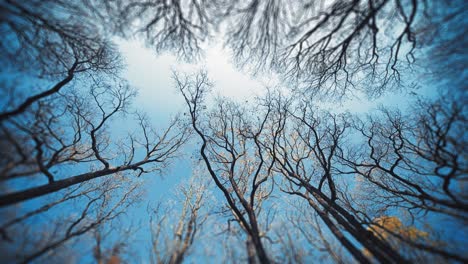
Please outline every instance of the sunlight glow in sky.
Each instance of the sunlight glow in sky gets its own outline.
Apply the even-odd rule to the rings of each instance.
[[[185,106],[181,96],[175,88],[172,78],[172,70],[181,71],[190,74],[202,69],[207,71],[210,79],[214,84],[213,95],[224,96],[236,100],[247,100],[247,99],[263,93],[265,85],[272,85],[266,81],[261,81],[262,77],[254,79],[235,68],[219,45],[213,47],[207,50],[205,54],[198,63],[194,64],[185,63],[179,60],[174,56],[167,53],[159,55],[152,50],[146,47],[141,41],[135,40],[126,41],[120,40],[118,42],[119,48],[123,55],[127,67],[124,69],[124,77],[129,81],[131,85],[138,89],[138,94],[135,104],[147,111],[161,118],[166,118],[170,115],[183,110]]]
[[[253,76],[237,67],[231,62],[229,51],[225,49],[219,44],[214,44],[204,49],[204,54],[197,63],[187,63],[179,60],[169,52],[159,54],[144,45],[142,41],[134,38],[130,40],[116,39],[119,48],[126,64],[123,75],[139,92],[134,104],[150,114],[151,119],[156,122],[167,121],[171,116],[184,111],[185,107],[182,97],[173,85],[172,74],[173,70],[190,74],[202,69],[207,71],[210,79],[215,84],[211,95],[226,97],[236,101],[243,102],[265,93],[267,87],[280,87],[284,89],[277,77],[272,74],[261,74]],[[371,101],[363,94],[357,94],[352,98],[339,103],[330,103],[316,102],[321,108],[341,112],[348,111],[358,114],[363,114],[382,105],[400,108],[405,108],[410,100],[417,94],[429,95],[434,93],[434,88],[429,85],[423,85],[424,89],[415,91],[394,91]]]
[[[0,45],[0,145],[0,263],[284,263],[439,263],[452,262],[468,263],[466,251],[468,201],[466,180],[468,149],[466,89],[466,37],[468,1],[380,0],[265,1],[53,0],[0,0],[0,27],[5,36]]]

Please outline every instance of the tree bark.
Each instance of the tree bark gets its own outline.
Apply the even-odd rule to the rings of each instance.
[[[130,165],[113,168],[105,169],[99,171],[87,173],[82,174],[70,177],[65,179],[52,182],[48,184],[43,185],[25,190],[12,193],[0,196],[0,208],[12,205],[17,203],[35,198],[51,193],[64,189],[77,184],[101,177],[124,171],[137,169],[140,166],[149,162],[147,161],[144,161],[136,163]]]

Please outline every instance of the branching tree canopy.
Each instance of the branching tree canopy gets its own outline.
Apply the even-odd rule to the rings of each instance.
[[[400,263],[427,262],[468,263],[466,245],[468,213],[468,110],[466,105],[467,25],[466,1],[394,0],[299,0],[295,1],[273,0],[144,0],[0,0],[0,166],[0,251],[8,263],[193,263],[203,262],[246,263]],[[154,83],[178,93],[163,99],[176,105],[176,95],[184,103],[170,119],[140,103],[138,92],[126,70],[125,57],[116,43],[135,38],[157,54],[167,52],[188,63],[198,63],[212,46],[221,43],[227,59],[253,78],[260,76],[279,80],[278,84],[242,101],[217,94],[217,84],[206,70],[183,74],[173,67],[172,84]],[[352,96],[362,101],[378,99],[384,104],[364,113],[339,106]],[[398,91],[405,93],[406,99],[394,104],[388,95]],[[177,188],[178,199],[171,199],[167,192]],[[414,93],[415,84],[423,91]]]
[[[450,68],[463,75],[466,53],[463,48],[465,30],[453,30],[448,34],[440,34],[450,26],[460,22],[466,26],[464,19],[465,1],[405,1],[395,0],[303,1],[261,0],[237,1],[200,1],[192,0],[182,1],[169,1],[135,1],[119,3],[124,19],[124,25],[130,25],[132,20],[137,24],[135,32],[142,34],[149,45],[158,51],[171,50],[186,58],[193,58],[200,52],[202,43],[214,35],[224,36],[221,40],[232,51],[234,61],[254,72],[272,70],[280,75],[292,89],[326,97],[342,98],[359,91],[373,97],[381,95],[385,91],[399,89],[405,83],[402,75],[414,72],[419,60],[425,60],[432,64],[447,61],[458,65]],[[437,66],[430,66],[434,72],[442,73],[443,69]],[[119,31],[128,33],[128,27],[119,26]]]
[[[428,210],[461,218],[466,221],[467,200],[466,191],[464,184],[467,168],[466,158],[460,155],[466,151],[467,143],[464,135],[466,128],[466,107],[458,102],[445,99],[441,99],[433,103],[421,102],[413,108],[415,113],[409,116],[404,116],[399,112],[383,109],[380,117],[370,117],[365,121],[358,121],[356,128],[367,143],[361,150],[344,156],[343,161],[350,166],[353,172],[363,177],[383,190],[392,194],[394,202],[411,210]]]
[[[420,113],[415,123],[415,127],[409,127],[403,131],[403,117],[385,108],[379,117],[387,120],[379,124],[375,119],[350,121],[354,119],[348,114],[339,115],[316,110],[306,101],[295,104],[291,99],[285,98],[279,93],[272,93],[258,101],[259,108],[254,111],[260,125],[256,126],[244,118],[251,116],[239,106],[222,99],[215,105],[213,114],[208,114],[209,120],[203,121],[200,116],[205,110],[203,99],[210,85],[203,72],[191,79],[176,77],[177,85],[186,99],[193,126],[201,139],[200,154],[209,171],[231,207],[235,206],[238,198],[247,214],[253,205],[239,195],[250,191],[250,198],[257,187],[257,177],[262,174],[262,166],[267,171],[266,177],[258,178],[262,184],[275,175],[283,178],[280,183],[276,182],[280,191],[306,199],[308,203],[332,233],[357,261],[370,263],[371,259],[360,249],[361,245],[379,262],[408,262],[411,256],[406,256],[367,229],[373,218],[370,211],[357,209],[353,196],[359,193],[348,193],[349,185],[356,184],[365,179],[366,184],[374,184],[386,200],[377,205],[382,212],[405,207],[414,218],[430,211],[444,214],[455,222],[466,220],[464,189],[455,181],[464,180],[466,160],[459,156],[450,142],[450,138],[460,135],[465,112],[460,106],[443,104],[451,110],[440,110],[441,102],[421,103],[413,110]],[[464,257],[443,249],[413,241],[397,233],[398,238],[415,247],[445,258],[462,261]],[[251,189],[244,183],[246,179],[234,173],[239,168],[245,173],[254,172]],[[257,169],[243,168],[244,160],[248,157],[249,162],[255,164]],[[348,138],[360,134],[365,135],[352,141]],[[466,148],[466,143],[458,141],[460,148]],[[240,225],[244,227],[246,220],[239,218]],[[256,156],[251,156],[249,149],[255,149]],[[242,210],[233,209],[235,217]],[[258,255],[258,262],[268,262]],[[449,118],[437,118],[438,115],[449,115]],[[253,140],[253,145],[249,148],[248,138]],[[213,135],[208,134],[212,129],[216,129]],[[437,131],[432,137],[429,131]],[[388,126],[395,130],[385,131]],[[370,160],[364,159],[369,154]]]
[[[204,208],[207,208],[208,192],[206,184],[206,180],[200,179],[200,175],[195,175],[193,179],[188,184],[184,185],[178,186],[177,190],[179,194],[178,200],[182,203],[182,208],[174,225],[169,229],[162,228],[171,220],[168,216],[171,209],[175,209],[169,207],[162,209],[160,204],[155,208],[151,208],[148,213],[151,214],[150,220],[151,238],[151,250],[150,257],[151,263],[169,263],[173,264],[182,263],[190,254],[196,240],[200,239],[200,233],[207,222],[208,214]]]
[[[202,117],[206,93],[210,90],[211,84],[207,77],[206,73],[202,72],[193,77],[175,75],[174,79],[187,104],[193,129],[202,141],[200,153],[210,175],[218,188],[223,194],[227,203],[227,210],[232,211],[232,216],[246,234],[247,238],[247,246],[249,262],[256,262],[255,257],[261,263],[270,263],[270,259],[265,250],[261,237],[262,231],[259,225],[259,215],[262,209],[262,203],[271,193],[271,187],[265,186],[271,169],[271,162],[265,158],[259,142],[268,116],[268,109],[264,118],[257,121],[248,119],[247,112],[241,106],[221,99],[216,105],[214,111],[208,114],[208,120]]]

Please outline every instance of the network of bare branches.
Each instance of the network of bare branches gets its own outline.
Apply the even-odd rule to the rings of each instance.
[[[415,229],[406,229],[399,223],[399,229],[386,226],[376,220],[394,210],[405,208],[414,220],[429,213],[433,216],[442,214],[457,226],[466,222],[466,199],[462,182],[466,180],[466,160],[459,153],[466,153],[466,142],[454,138],[462,136],[466,127],[466,109],[447,97],[441,101],[424,102],[414,105],[412,114],[405,116],[388,109],[382,109],[382,113],[365,121],[349,114],[335,114],[317,109],[306,100],[298,102],[273,90],[256,101],[259,107],[254,111],[246,112],[245,107],[220,98],[209,111],[204,103],[210,83],[204,72],[196,76],[182,78],[176,75],[176,84],[186,100],[193,128],[201,139],[200,155],[217,186],[223,193],[237,221],[251,234],[246,225],[254,223],[257,215],[250,216],[249,212],[255,212],[254,199],[246,200],[244,195],[254,193],[257,180],[267,187],[269,182],[285,193],[304,199],[333,237],[359,262],[370,263],[374,261],[406,263],[419,259],[435,258],[456,261],[465,261],[466,257],[451,246],[443,246],[434,242],[435,238]],[[369,229],[376,226],[385,231],[385,239]],[[421,253],[410,254],[399,244],[404,244]],[[245,167],[245,157],[254,168]],[[359,197],[367,198],[364,208]],[[241,218],[236,214],[246,214],[249,220]],[[272,188],[265,200],[271,200]],[[371,195],[364,193],[374,188]],[[257,255],[259,262],[266,261]]]
[[[191,125],[202,142],[200,154],[209,174],[227,201],[227,211],[231,212],[234,221],[238,223],[247,236],[248,263],[255,263],[258,259],[259,263],[271,263],[262,241],[262,231],[259,225],[259,215],[262,209],[262,203],[271,194],[273,185],[268,185],[267,180],[270,173],[271,163],[267,158],[259,143],[268,117],[268,112],[263,119],[255,120],[250,120],[247,115],[247,110],[234,103],[220,99],[213,110],[205,115],[204,102],[206,94],[212,85],[204,71],[194,76],[184,76],[174,75],[176,85],[184,97],[188,107]]]
[[[11,218],[2,218],[2,235],[10,240],[7,244],[2,244],[2,250],[7,250],[7,256],[4,260],[17,263],[29,263],[35,261],[56,261],[61,259],[61,252],[65,253],[63,257],[68,258],[74,257],[79,258],[79,256],[64,249],[91,237],[90,231],[97,232],[99,227],[100,231],[120,219],[128,207],[139,199],[138,184],[132,183],[120,175],[116,175],[110,178],[81,184],[65,193],[62,197],[58,195],[48,201],[40,208]],[[50,223],[44,222],[42,229],[34,229],[28,228],[28,222],[40,219],[40,217],[50,217]],[[67,211],[67,214],[59,215],[56,210]],[[79,205],[67,209],[74,203]]]
[[[461,240],[467,238],[468,200],[466,185],[468,170],[466,67],[466,1],[393,0],[299,1],[271,0],[226,1],[178,0],[27,0],[0,0],[0,63],[0,248],[8,261],[21,263],[78,261],[82,252],[98,263],[132,263],[127,237],[135,231],[126,212],[141,202],[140,175],[163,174],[186,151],[195,151],[192,160],[200,170],[179,188],[180,198],[170,206],[148,207],[150,249],[146,252],[152,263],[181,263],[194,260],[194,251],[200,251],[203,235],[212,232],[207,240],[215,245],[210,249],[226,262],[269,263],[300,263],[323,260],[339,263],[354,261],[362,263],[468,262]],[[123,62],[114,41],[116,37],[128,39],[136,37],[157,53],[169,52],[188,62],[197,62],[208,45],[221,42],[235,64],[253,74],[275,74],[286,89],[267,88],[262,96],[240,103],[225,97],[210,98],[215,86],[205,71],[188,74],[173,72],[174,85],[185,102],[185,113],[177,115],[164,125],[153,126],[151,113],[145,113],[131,104],[137,92],[122,76]],[[442,92],[430,98],[414,95],[409,109],[382,107],[366,116],[322,109],[317,102],[343,100],[352,95],[374,98],[405,87],[419,77],[421,85],[438,86]],[[207,194],[211,187],[204,180],[212,181],[217,206],[208,207]],[[446,235],[453,229],[457,235]]]
[[[98,22],[98,13],[94,12],[95,3],[67,1],[1,1],[1,27],[4,38],[0,46],[1,61],[3,66],[0,78],[2,85],[0,119],[0,180],[2,187],[0,195],[3,222],[1,229],[1,247],[18,249],[16,256],[10,260],[25,263],[42,259],[71,241],[94,232],[106,222],[123,213],[127,207],[136,202],[127,195],[135,189],[122,190],[124,182],[132,184],[132,177],[153,172],[162,173],[174,158],[179,157],[179,150],[191,133],[177,116],[163,129],[154,129],[145,114],[133,110],[130,103],[137,93],[119,74],[122,66],[120,56],[105,30]],[[26,233],[28,225],[47,215],[53,215],[55,211],[55,218],[44,227],[52,233],[42,235],[35,241],[27,241],[35,232]],[[77,212],[83,212],[70,227],[60,223],[58,208],[65,208],[74,204]],[[125,136],[114,130],[116,116],[134,124]],[[103,214],[93,222],[88,218],[96,206],[100,206]],[[109,197],[111,190],[115,197],[123,193],[122,200],[113,206]],[[39,197],[48,203],[40,205],[26,202]],[[26,246],[25,251],[21,253],[21,242]],[[12,229],[20,234],[12,235]],[[10,213],[18,217],[7,217]]]
[[[466,59],[464,48],[464,31],[456,29],[455,23],[464,23],[465,5],[462,1],[412,1],[370,0],[330,1],[293,1],[272,0],[226,1],[220,0],[211,2],[195,1],[176,1],[132,2],[123,8],[123,17],[137,23],[138,32],[143,34],[146,41],[158,50],[174,50],[180,55],[191,57],[200,51],[200,44],[209,37],[216,34],[232,54],[235,62],[242,67],[246,67],[253,73],[273,70],[293,89],[324,98],[342,99],[350,95],[360,92],[371,97],[378,97],[387,91],[401,89],[406,79],[402,75],[411,76],[418,60],[427,61],[431,64],[450,61],[459,65],[457,72],[462,74]],[[446,77],[439,73],[445,68],[434,65],[430,74],[438,73],[438,78]]]
[[[197,174],[192,177],[187,184],[178,186],[177,191],[178,196],[176,202],[182,203],[182,207],[178,215],[176,224],[172,229],[168,229],[169,221],[171,221],[169,211],[175,210],[174,205],[170,206],[158,204],[155,208],[149,208],[151,236],[151,250],[150,257],[151,263],[166,263],[177,264],[181,263],[192,253],[191,250],[195,242],[199,239],[200,233],[206,222],[208,217],[207,204],[207,192],[208,193],[206,180],[202,179],[202,174]]]

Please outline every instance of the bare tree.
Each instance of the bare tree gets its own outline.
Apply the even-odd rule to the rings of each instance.
[[[114,22],[116,25],[116,32],[127,36],[136,34],[142,36],[149,47],[154,49],[158,52],[169,51],[173,52],[179,57],[189,61],[196,60],[201,52],[201,44],[211,35],[213,26],[210,21],[212,18],[211,10],[216,7],[215,1],[213,3],[197,0],[169,0],[159,1],[155,0],[147,1],[130,1],[124,0],[118,1],[118,8],[114,8]]]
[[[399,209],[405,209],[413,221],[427,215],[439,219],[443,218],[445,222],[455,226],[464,226],[466,222],[466,197],[462,182],[466,173],[466,162],[463,153],[466,153],[466,141],[464,135],[466,128],[466,109],[452,98],[445,97],[432,102],[420,101],[412,107],[412,114],[404,115],[397,111],[383,108],[379,115],[369,116],[367,120],[357,122],[355,126],[362,139],[360,147],[353,145],[354,150],[346,152],[342,159],[349,174],[355,174],[360,180],[360,187],[374,192],[366,195],[366,202],[359,207],[374,208],[383,212]],[[456,260],[461,262],[466,261],[466,256],[459,254],[456,243],[447,242],[444,246],[439,243],[432,243],[440,239],[434,239],[427,241],[413,241],[398,233],[391,230],[387,232],[401,242],[415,248],[446,259]],[[361,209],[357,212],[363,221],[372,224],[375,217],[368,215]],[[343,195],[343,202],[357,204],[358,195]]]
[[[0,45],[0,58],[5,64],[5,70],[11,74],[0,78],[5,90],[12,79],[12,74],[19,74],[17,78],[18,82],[11,83],[13,89],[7,93],[2,93],[8,100],[2,108],[0,115],[0,122],[20,114],[37,102],[54,94],[71,84],[78,74],[81,76],[85,73],[95,74],[116,74],[122,66],[116,49],[107,39],[107,37],[95,22],[87,16],[87,10],[76,6],[66,1],[19,1],[7,0],[0,3],[2,14],[0,22],[5,39]],[[18,91],[28,89],[28,96],[23,95]],[[41,83],[40,88],[37,87],[37,83]],[[31,96],[30,91],[35,91]]]
[[[187,186],[181,185],[178,188],[182,197],[178,197],[182,200],[176,202],[173,209],[169,207],[165,208],[160,205],[153,209],[150,213],[150,227],[152,232],[150,257],[152,263],[165,263],[178,264],[183,263],[184,259],[189,255],[195,240],[198,236],[208,216],[207,211],[201,209],[206,206],[207,187],[200,176],[196,175],[191,178],[190,182]],[[180,209],[180,213],[176,216],[172,211]],[[169,227],[170,221],[175,223],[174,229]],[[181,208],[176,208],[176,206],[181,206]]]
[[[1,215],[5,218],[1,225],[0,230],[2,237],[3,241],[13,242],[14,240],[10,234],[9,230],[15,226],[24,222],[31,218],[36,216],[47,212],[57,206],[60,206],[73,200],[86,195],[90,193],[98,191],[99,186],[93,186],[90,188],[86,188],[83,191],[83,184],[78,184],[77,186],[66,192],[62,194],[60,198],[55,199],[35,209],[19,215],[15,214],[11,217],[4,213]]]
[[[215,181],[227,199],[231,210],[236,213],[233,207],[238,202],[249,218],[249,204],[247,200],[242,202],[243,195],[255,189],[255,175],[263,176],[265,186],[276,172],[282,176],[282,182],[278,185],[283,192],[295,195],[305,200],[331,232],[356,260],[369,264],[375,259],[381,262],[408,262],[413,257],[419,257],[394,246],[367,229],[375,217],[369,212],[375,209],[382,214],[391,207],[430,210],[456,217],[464,221],[463,202],[463,185],[450,183],[464,179],[465,171],[461,153],[465,153],[465,144],[456,138],[462,138],[466,124],[463,108],[449,101],[421,108],[419,117],[411,119],[415,125],[404,129],[400,116],[396,112],[384,111],[384,118],[381,122],[374,119],[362,123],[356,122],[350,114],[335,114],[315,109],[307,100],[297,103],[289,98],[270,92],[258,102],[259,107],[248,112],[240,105],[221,99],[215,102],[215,111],[206,113],[207,119],[201,117],[207,107],[203,102],[207,91],[211,86],[203,73],[192,78],[175,76],[177,86],[181,91],[188,105],[193,127],[202,140],[201,156]],[[364,181],[380,188],[368,197],[386,192],[386,200],[369,208],[362,207],[355,201],[357,189],[350,188],[354,181],[362,180],[359,175],[366,177]],[[464,257],[447,248],[438,247],[423,241],[412,241],[397,233],[389,232],[403,243],[441,258],[463,261]],[[431,172],[441,178],[441,186],[435,186],[436,180],[428,180]],[[247,179],[250,171],[254,172],[252,189],[248,189]],[[244,166],[246,157],[254,166],[252,170]],[[239,167],[246,174],[237,175],[236,171]],[[412,187],[419,194],[405,189]],[[244,219],[235,219],[243,224]],[[439,203],[436,207],[429,203]]]
[[[226,252],[227,258],[245,257],[249,263],[300,262],[329,253],[333,261],[341,263],[351,257],[360,262],[404,263],[431,260],[467,262],[467,257],[456,246],[446,245],[450,239],[434,239],[441,226],[430,232],[391,214],[404,209],[414,222],[426,215],[459,226],[467,223],[466,176],[468,172],[466,132],[467,124],[464,89],[465,30],[457,30],[455,25],[466,25],[464,1],[389,0],[297,1],[268,0],[230,1],[169,0],[159,1],[33,0],[25,1],[5,0],[0,3],[0,26],[5,40],[0,43],[0,58],[6,65],[0,77],[1,90],[0,133],[0,206],[5,217],[0,223],[1,244],[20,249],[24,242],[24,254],[17,255],[16,260],[26,262],[56,257],[55,249],[65,249],[79,238],[92,234],[96,243],[94,258],[99,262],[122,261],[122,243],[104,245],[104,225],[117,219],[133,201],[129,196],[133,189],[119,197],[112,196],[130,177],[164,170],[176,156],[193,131],[199,137],[199,158],[225,201],[219,218],[228,221],[222,233],[226,243],[235,242]],[[309,100],[270,91],[252,106],[217,97],[210,106],[206,97],[212,85],[204,71],[191,76],[174,73],[174,81],[185,100],[188,111],[160,131],[152,128],[145,113],[132,113],[130,103],[136,92],[118,77],[121,60],[106,31],[126,36],[139,35],[158,52],[171,51],[190,62],[199,57],[204,42],[216,34],[222,35],[238,64],[255,72],[273,69],[301,95],[320,95],[324,98],[340,98],[358,90],[375,97],[388,90],[401,88],[406,74],[418,65],[431,70],[431,76],[451,84],[459,98],[444,95],[436,102],[420,101],[407,114],[384,108],[365,119],[318,110]],[[206,216],[202,209],[205,187],[192,185],[182,190],[184,197],[174,231],[167,227],[170,216],[159,216],[152,225],[152,262],[182,263],[195,247],[194,241]],[[289,222],[275,233],[270,231],[275,213],[272,204],[281,203],[284,195],[308,205],[283,214]],[[28,237],[28,224],[45,215],[54,218],[35,241],[20,241],[20,236]],[[137,129],[125,137],[113,123],[118,118],[129,120],[134,115]],[[51,213],[76,202],[80,214],[60,219]],[[453,73],[446,74],[447,63],[455,64]],[[295,242],[295,234],[308,243]],[[38,197],[23,207],[13,207]],[[335,242],[348,252],[341,254]]]
[[[274,160],[274,171],[283,175],[284,179],[280,186],[282,191],[301,197],[306,200],[337,239],[360,262],[370,262],[369,256],[364,255],[357,242],[365,248],[376,259],[381,262],[391,261],[406,262],[411,255],[406,254],[366,229],[373,223],[373,217],[369,214],[366,206],[357,208],[358,188],[350,188],[349,185],[359,184],[359,175],[365,176],[364,184],[368,179],[375,187],[366,190],[372,192],[359,194],[361,198],[367,200],[383,192],[385,196],[373,205],[384,212],[390,208],[411,208],[415,210],[429,210],[454,216],[464,221],[462,185],[456,184],[451,188],[451,181],[463,180],[465,162],[460,154],[466,152],[464,141],[456,138],[462,137],[466,121],[464,117],[465,110],[456,103],[451,105],[449,100],[420,108],[418,118],[409,119],[415,126],[404,128],[402,120],[397,113],[385,111],[384,120],[364,122],[366,129],[357,128],[357,132],[365,134],[363,138],[357,136],[351,122],[352,118],[349,114],[339,115],[317,110],[307,101],[297,104],[280,94],[275,96],[268,94],[263,104],[275,109],[269,120],[274,126],[268,126],[270,138],[260,143]],[[456,253],[452,250],[421,241],[412,241],[399,234],[391,232],[393,236],[410,246],[446,259],[464,261],[464,256]],[[436,185],[437,179],[428,179],[432,175],[440,177],[440,185]],[[362,148],[364,144],[369,144],[370,148]],[[348,160],[360,160],[353,163]],[[395,130],[387,130],[390,126]]]
[[[335,263],[344,263],[350,257],[343,254],[342,248],[337,240],[333,238],[332,234],[323,229],[323,224],[318,217],[316,212],[309,210],[308,204],[301,198],[294,197],[287,205],[285,209],[285,222],[279,228],[277,237],[282,248],[281,253],[287,260],[281,262],[294,263],[307,263],[313,261],[318,261],[323,262],[329,260]]]
[[[17,253],[14,260],[19,263],[28,263],[43,258],[53,258],[56,250],[85,237],[93,232],[98,228],[111,223],[116,220],[125,212],[126,208],[133,204],[140,195],[137,190],[139,184],[133,184],[121,175],[118,175],[111,178],[106,178],[95,182],[82,184],[73,194],[67,197],[69,200],[60,206],[61,210],[67,213],[73,212],[67,216],[56,211],[49,214],[51,221],[44,223],[38,222],[31,225],[42,231],[27,232],[25,227],[31,224],[28,224],[25,217],[15,219],[15,223],[8,222],[7,225],[11,230],[19,233],[14,236],[10,242],[2,241],[14,245],[18,245],[24,239],[24,248],[20,247],[16,247]],[[51,208],[64,202],[60,199],[45,205]],[[28,219],[34,215],[27,213]],[[73,207],[73,203],[78,204],[78,207]],[[70,205],[77,210],[70,210]],[[42,223],[44,227],[38,228]],[[37,215],[37,211],[33,212]]]
[[[159,133],[154,130],[143,115],[139,115],[137,124],[140,128],[141,136],[130,135],[122,141],[110,141],[111,134],[109,130],[109,124],[116,115],[125,113],[134,93],[126,84],[102,83],[97,81],[90,89],[88,94],[79,91],[58,96],[56,100],[41,103],[35,113],[29,113],[25,118],[10,120],[1,124],[2,141],[14,148],[15,152],[2,155],[1,181],[15,182],[27,178],[30,183],[41,184],[17,191],[11,191],[0,196],[0,206],[6,206],[61,190],[74,185],[97,178],[122,172],[133,172],[137,175],[163,169],[171,159],[175,157],[180,146],[186,141],[190,131],[180,123],[177,118],[172,121],[168,128]],[[42,179],[46,179],[47,183],[41,185]]]
[[[452,23],[464,23],[463,16],[466,10],[464,1],[406,1],[374,0],[330,1],[297,1],[293,2],[277,0],[265,1],[253,0],[249,1],[229,1],[225,6],[227,37],[226,44],[233,49],[235,58],[243,65],[253,65],[254,70],[264,67],[273,69],[299,90],[318,95],[325,95],[325,98],[346,96],[350,92],[361,91],[370,96],[377,96],[388,90],[401,88],[404,72],[410,71],[417,59],[425,59],[424,64],[431,65],[435,61],[450,61],[460,65],[466,64],[466,55],[460,48],[464,42],[464,30],[458,30]],[[425,53],[428,49],[438,55],[434,57],[429,53]]]
[[[281,133],[271,132],[272,135],[278,135],[269,148],[281,173],[286,177],[289,186],[283,187],[284,191],[304,198],[338,238],[342,229],[363,246],[379,261],[405,261],[412,256],[405,253],[401,248],[397,249],[386,241],[367,231],[367,226],[373,223],[373,218],[369,213],[370,209],[377,208],[377,212],[385,212],[392,208],[407,208],[411,210],[427,210],[446,214],[460,220],[452,219],[454,223],[463,223],[466,218],[463,206],[462,186],[450,183],[463,179],[465,162],[460,154],[466,152],[462,134],[466,125],[465,110],[448,98],[443,101],[432,104],[422,103],[413,113],[419,113],[410,118],[412,126],[408,126],[397,112],[385,111],[383,119],[372,119],[355,127],[351,125],[352,118],[348,115],[338,115],[316,111],[307,103],[281,108],[275,107],[283,112],[276,115],[278,119],[288,117],[293,120],[283,126]],[[455,252],[451,246],[446,248],[423,241],[414,242],[395,232],[390,232],[401,241],[414,248],[444,258],[463,262],[465,257]],[[364,257],[352,243],[346,237],[340,237],[340,241],[356,259]],[[371,207],[358,207],[357,197],[367,200],[384,193]],[[360,195],[357,188],[350,188],[349,185],[371,183],[375,186]],[[355,132],[359,132],[364,137],[358,137]]]
[[[371,262],[363,254],[359,247],[347,237],[343,231],[347,233],[362,245],[373,253],[379,261],[391,261],[406,262],[406,260],[386,244],[370,233],[366,229],[348,210],[339,204],[339,190],[336,181],[336,176],[335,162],[340,152],[349,126],[346,115],[336,115],[329,113],[316,113],[311,105],[307,101],[293,110],[287,101],[283,102],[281,98],[270,97],[267,101],[277,112],[274,117],[278,125],[268,133],[273,136],[265,146],[275,161],[276,170],[285,177],[285,186],[280,188],[285,192],[304,198],[343,246],[351,253],[356,260],[365,263]]]
[[[468,172],[466,158],[463,153],[467,152],[467,143],[464,134],[467,126],[466,107],[458,102],[448,98],[442,98],[434,102],[420,101],[413,106],[413,115],[404,115],[396,110],[381,109],[381,115],[370,116],[367,121],[356,122],[356,128],[366,142],[366,148],[349,156],[344,159],[354,172],[360,175],[386,192],[394,196],[394,200],[398,200],[401,206],[408,207],[410,211],[415,210],[427,210],[448,215],[466,221],[467,202],[466,191],[461,183]]]
[[[299,5],[292,4],[287,1],[253,1],[226,1],[225,14],[227,22],[226,29],[226,45],[232,49],[235,60],[238,64],[248,67],[254,72],[265,70],[278,68],[281,63],[278,56],[287,41],[286,36],[290,27],[291,19],[295,12],[300,12]]]
[[[246,66],[254,72],[265,70],[273,70],[299,91],[320,95],[324,98],[336,97],[341,98],[355,92],[360,91],[370,96],[379,96],[385,91],[399,89],[404,81],[403,75],[407,72],[412,71],[417,59],[426,60],[424,68],[436,61],[451,61],[461,66],[465,64],[466,55],[461,48],[465,42],[464,31],[456,28],[455,23],[464,23],[465,5],[464,1],[428,1],[422,0],[404,1],[398,0],[300,1],[267,0],[229,1],[186,1],[140,1],[124,4],[121,14],[124,27],[130,25],[132,21],[139,21],[137,27],[149,45],[159,50],[172,50],[183,56],[197,54],[200,42],[215,34],[222,36],[225,45],[231,49],[235,61],[242,66]],[[444,69],[433,64],[434,71]],[[432,57],[428,50],[433,52],[438,56]],[[441,34],[447,30],[451,33]]]
[[[184,76],[174,75],[176,85],[184,97],[189,111],[189,117],[193,128],[202,142],[200,149],[201,158],[216,186],[222,193],[234,218],[233,220],[238,223],[247,236],[248,263],[256,263],[256,259],[261,263],[269,263],[270,259],[262,242],[262,231],[259,225],[258,216],[262,209],[262,204],[271,192],[272,185],[268,186],[267,181],[270,174],[271,164],[260,145],[260,141],[268,115],[268,109],[262,118],[250,120],[245,109],[240,105],[221,99],[217,101],[214,109],[206,117],[202,116],[205,107],[204,102],[206,94],[212,86],[205,72],[201,72],[194,76]]]
[[[13,205],[18,205],[25,201],[50,194],[45,200],[37,200],[24,208],[19,206],[16,213],[1,223],[2,243],[16,243],[12,229],[26,232],[29,222],[70,203],[82,203],[83,216],[62,235],[64,226],[56,218],[45,226],[55,233],[45,236],[38,248],[25,252],[23,261],[28,262],[42,256],[78,237],[93,231],[105,221],[109,220],[107,212],[92,224],[82,227],[96,204],[110,200],[102,195],[95,199],[91,197],[100,190],[97,186],[83,190],[84,186],[93,183],[110,181],[114,184],[124,183],[123,178],[116,178],[117,173],[123,177],[137,176],[156,171],[161,173],[178,154],[178,150],[186,141],[190,133],[189,129],[181,123],[179,117],[174,118],[165,129],[157,130],[152,127],[144,114],[136,113],[135,130],[125,137],[113,129],[120,127],[113,124],[117,116],[124,118],[130,115],[130,103],[136,93],[127,83],[117,76],[122,65],[117,50],[108,40],[109,36],[99,23],[93,1],[19,1],[7,0],[0,3],[1,11],[0,22],[5,38],[0,45],[0,58],[5,64],[5,73],[0,78],[3,87],[0,117],[0,180],[2,187],[0,195],[0,206],[4,214],[14,210]],[[126,195],[120,203],[131,203]],[[49,201],[36,207],[35,202]]]

